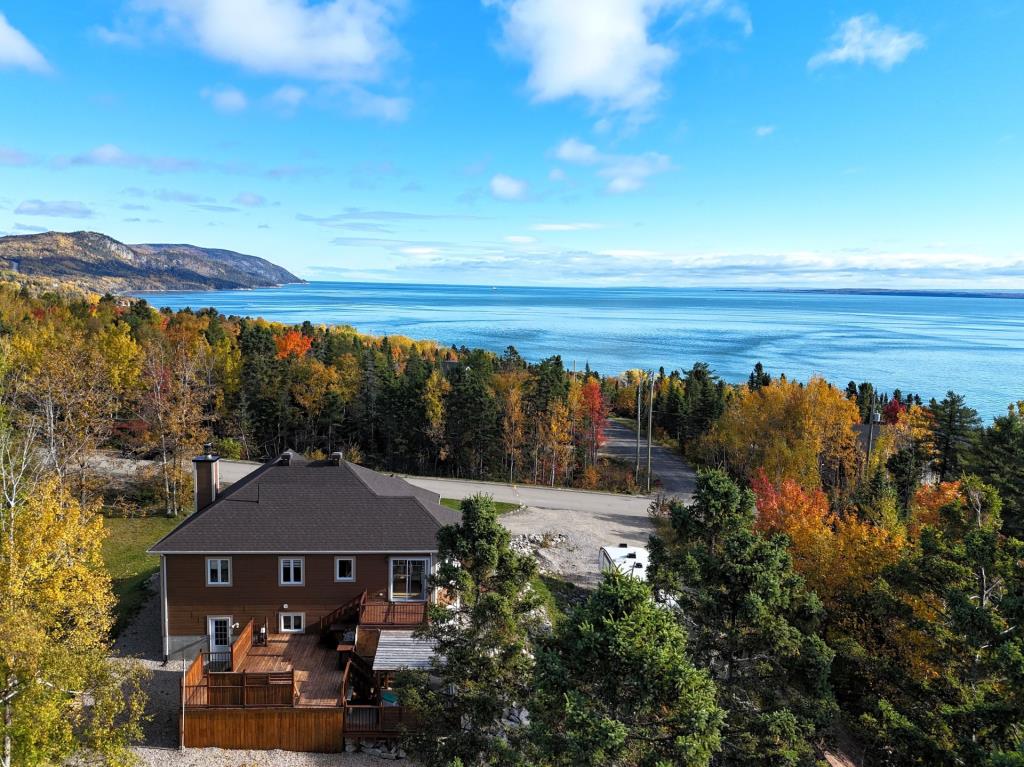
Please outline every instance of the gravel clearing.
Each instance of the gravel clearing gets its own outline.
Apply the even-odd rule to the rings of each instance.
[[[528,508],[501,516],[501,521],[513,535],[514,546],[521,551],[528,551],[534,555],[542,573],[552,575],[584,588],[595,588],[599,580],[598,555],[601,547],[626,543],[637,546],[645,546],[653,527],[645,509],[629,513],[587,512],[564,509]],[[650,501],[643,499],[644,507]]]
[[[144,724],[143,743],[133,749],[141,764],[147,767],[308,767],[378,767],[396,762],[361,753],[326,754],[280,751],[208,749],[179,749],[180,696],[181,662],[162,665],[162,651],[160,639],[160,601],[153,595],[117,639],[114,649],[118,657],[135,657],[153,674],[145,684],[149,698],[146,712],[150,719]],[[414,767],[416,763],[406,759],[398,763]],[[156,588],[155,575],[151,587]]]

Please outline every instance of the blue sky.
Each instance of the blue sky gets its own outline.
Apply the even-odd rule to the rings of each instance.
[[[261,255],[309,279],[510,284],[1024,288],[1024,45],[1024,4],[1018,0],[771,2],[767,0],[323,0],[51,0],[0,1],[0,232],[93,229],[127,242],[186,242]]]

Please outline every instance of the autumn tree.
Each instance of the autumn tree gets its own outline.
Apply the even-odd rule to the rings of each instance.
[[[1002,536],[998,493],[970,476],[961,483],[954,498],[940,508],[935,524],[922,527],[913,553],[888,571],[878,587],[876,612],[892,634],[903,640],[903,652],[894,652],[861,683],[864,712],[859,719],[869,742],[869,757],[874,764],[936,766],[1013,764],[1013,754],[1019,754],[1020,734],[1024,728],[1024,572],[1020,566],[1024,553],[1024,542]]]
[[[580,439],[585,466],[597,464],[599,448],[604,444],[604,433],[607,423],[607,406],[598,378],[591,377],[582,385],[581,392],[582,426]]]
[[[188,503],[190,482],[189,461],[200,449],[208,434],[205,422],[206,408],[210,394],[206,379],[202,373],[208,346],[191,317],[183,316],[169,323],[163,331],[150,337],[145,345],[143,368],[144,389],[141,396],[140,411],[147,425],[149,445],[157,452],[157,462],[166,516],[177,516]]]
[[[0,660],[0,763],[2,767],[72,763],[122,765],[133,763],[127,747],[139,737],[145,699],[140,686],[142,671],[136,664],[109,659],[112,596],[100,546],[106,533],[97,506],[82,506],[52,474],[35,470],[35,434],[16,434],[6,427],[0,435]]]
[[[765,473],[759,469],[752,483],[758,513],[756,527],[768,534],[786,535],[794,568],[830,609],[837,606],[840,595],[856,596],[863,593],[885,569],[897,561],[905,545],[905,537],[901,527],[889,528],[867,522],[852,514],[836,514],[831,509],[827,496],[820,490],[806,491],[792,480],[785,479],[777,486],[771,483]]]
[[[714,763],[724,765],[814,765],[813,744],[837,712],[828,679],[833,654],[817,632],[823,616],[822,603],[793,569],[785,537],[765,537],[754,530],[755,500],[752,491],[740,488],[722,470],[699,471],[693,504],[672,503],[651,540],[651,582],[669,597],[689,632],[691,652],[697,665],[708,669],[719,690],[719,705],[727,712],[722,732],[722,751]]]
[[[724,413],[707,437],[705,451],[721,455],[732,473],[749,482],[758,469],[762,469],[773,484],[788,478],[804,488],[822,487],[832,496],[842,495],[850,489],[861,460],[853,427],[860,421],[857,407],[838,390],[820,378],[813,378],[805,385],[782,378],[756,390],[739,389],[726,405]]]
[[[442,460],[446,457],[445,440],[446,431],[445,426],[446,415],[445,406],[446,398],[451,389],[451,385],[441,372],[435,368],[430,374],[426,381],[423,394],[423,405],[425,413],[425,431],[433,452],[433,462],[435,473],[438,460]]]
[[[89,332],[70,317],[65,316],[56,321],[37,323],[4,340],[2,352],[5,359],[2,394],[14,420],[30,421],[37,426],[46,462],[58,480],[68,485],[82,503],[86,502],[97,488],[91,480],[94,454],[112,436],[115,420],[139,384],[141,354],[126,325],[114,325]]]
[[[277,357],[280,359],[286,359],[290,357],[304,357],[309,351],[312,344],[312,338],[309,336],[297,330],[288,330],[274,339],[277,350]]]
[[[612,571],[606,575],[594,594],[557,626],[538,652],[536,676],[529,704],[531,723],[529,742],[541,765],[645,765],[664,764],[707,765],[719,746],[719,730],[723,716],[715,701],[715,689],[706,672],[696,669],[687,654],[687,636],[672,614],[655,604],[647,584]]]
[[[508,482],[514,482],[519,458],[523,450],[525,439],[526,413],[524,407],[523,388],[527,373],[520,367],[512,367],[511,370],[496,375],[494,381],[495,389],[499,400],[502,416],[502,442],[508,461]]]

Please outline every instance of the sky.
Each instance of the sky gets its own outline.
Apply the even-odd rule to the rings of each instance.
[[[259,255],[312,280],[379,281],[509,285],[623,285],[1024,289],[1024,3],[1019,0],[803,0],[74,0],[0,0],[0,233],[93,229],[125,242],[184,242]]]

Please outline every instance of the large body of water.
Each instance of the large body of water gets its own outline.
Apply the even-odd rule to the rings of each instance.
[[[887,392],[895,388],[940,399],[949,388],[964,394],[985,419],[1004,412],[1008,402],[1024,399],[1024,299],[973,296],[868,294],[660,288],[532,288],[317,282],[244,291],[170,292],[141,294],[156,307],[215,307],[226,315],[259,316],[284,323],[347,324],[370,334],[395,334],[497,351],[513,344],[531,362],[558,353],[569,367],[589,365],[602,373],[616,373],[631,367],[684,369],[703,360],[728,382],[744,381],[755,362],[760,361],[773,373],[804,379],[816,373],[843,387],[850,380],[871,381]]]

